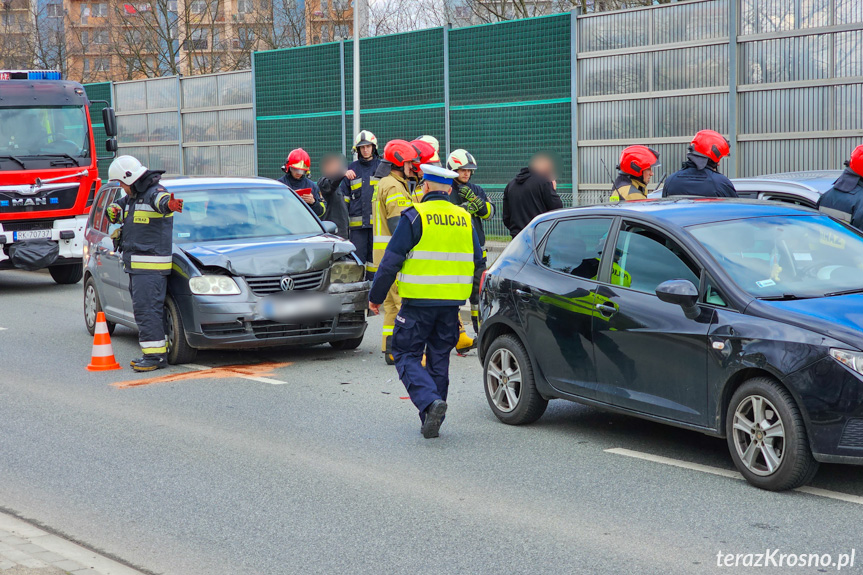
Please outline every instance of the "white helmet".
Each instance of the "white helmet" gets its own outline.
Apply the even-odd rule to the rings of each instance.
[[[477,164],[475,158],[470,153],[463,149],[457,149],[451,153],[447,161],[447,168],[454,171],[460,169],[477,170]]]
[[[371,132],[367,130],[363,130],[356,136],[352,150],[353,152],[357,152],[358,148],[363,145],[373,145],[373,154],[377,154],[377,139],[375,135]]]
[[[126,155],[115,158],[110,165],[108,172],[109,180],[119,181],[130,186],[139,179],[147,170],[135,157]]]

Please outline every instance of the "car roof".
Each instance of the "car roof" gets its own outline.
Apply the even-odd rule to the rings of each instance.
[[[805,171],[778,173],[746,178],[737,178],[732,181],[737,189],[757,189],[761,191],[805,191],[816,192],[820,194],[825,192],[832,187],[833,182],[841,175],[842,170],[824,170],[822,171]],[[766,185],[770,189],[765,189]]]
[[[180,177],[163,178],[160,183],[166,187],[175,189],[211,187],[215,186],[224,187],[251,185],[258,187],[265,186],[279,187],[284,188],[284,184],[268,178],[260,177],[245,177],[223,176],[213,177],[209,176],[205,177]]]
[[[682,197],[651,200],[642,200],[565,209],[547,213],[537,221],[568,215],[637,215],[683,227],[715,222],[758,217],[817,215],[818,211],[802,206],[772,201],[726,198],[701,198]]]

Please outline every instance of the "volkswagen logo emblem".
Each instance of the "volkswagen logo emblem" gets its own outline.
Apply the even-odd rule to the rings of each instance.
[[[280,281],[280,286],[283,291],[290,291],[294,289],[294,280],[288,276],[283,276]]]

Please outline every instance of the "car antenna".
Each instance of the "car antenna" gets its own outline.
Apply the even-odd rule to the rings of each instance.
[[[656,188],[657,190],[661,188],[667,176],[667,172],[665,172],[660,180],[657,184]],[[661,198],[662,197],[667,197],[665,193],[665,190],[663,189]]]
[[[615,185],[615,181],[603,158],[600,158],[600,161],[605,169],[608,176],[612,184],[612,188],[608,196],[604,197],[602,203],[609,199],[612,194],[617,191],[617,186]]]

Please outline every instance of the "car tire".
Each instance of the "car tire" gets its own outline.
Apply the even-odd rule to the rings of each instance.
[[[533,369],[528,353],[518,338],[511,334],[507,334],[494,339],[485,356],[483,375],[485,392],[488,403],[496,417],[505,424],[520,425],[532,423],[539,419],[547,408],[548,401],[541,396],[535,386]]]
[[[78,263],[76,264],[67,264],[52,266],[48,268],[51,276],[57,284],[74,284],[79,282],[83,276],[83,263]]]
[[[334,341],[329,342],[330,346],[336,350],[343,351],[353,350],[359,347],[363,340],[363,336],[359,336],[361,337],[351,339]]]
[[[183,364],[193,362],[196,358],[198,350],[190,346],[186,338],[186,334],[183,320],[178,307],[173,297],[168,295],[165,302],[167,330],[167,340],[168,352],[167,356],[169,364]]]
[[[90,335],[95,335],[96,319],[99,312],[103,311],[97,289],[96,290],[95,280],[89,276],[85,283],[84,290],[84,314],[85,324]],[[115,322],[106,321],[109,334],[113,334],[116,326]]]
[[[802,415],[791,394],[776,381],[767,377],[758,377],[746,381],[733,395],[729,404],[726,420],[727,440],[729,449],[735,465],[749,483],[762,489],[773,491],[782,491],[796,488],[811,481],[818,469],[818,463],[813,457]]]

